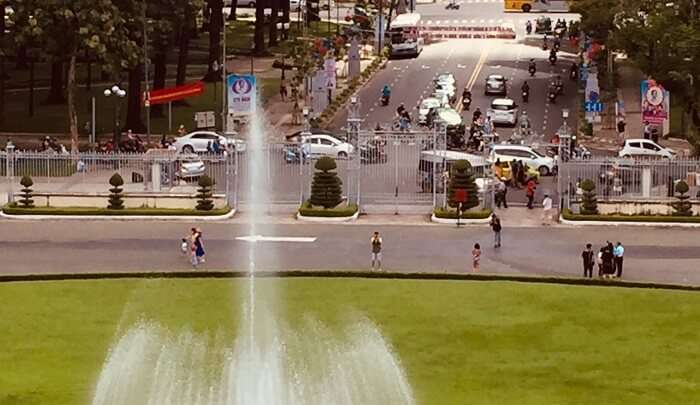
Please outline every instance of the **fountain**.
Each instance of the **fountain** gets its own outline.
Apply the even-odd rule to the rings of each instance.
[[[100,374],[92,401],[93,405],[310,405],[411,405],[415,403],[411,388],[401,367],[379,330],[370,320],[358,315],[348,319],[345,330],[339,335],[309,315],[293,329],[274,313],[274,305],[256,306],[255,267],[257,242],[250,242],[249,247],[249,270],[243,315],[237,339],[231,344],[186,330],[176,333],[167,330],[156,322],[143,320],[128,328],[112,347]],[[251,121],[247,155],[250,190],[250,235],[257,235],[265,195],[263,128],[261,115],[255,115]]]

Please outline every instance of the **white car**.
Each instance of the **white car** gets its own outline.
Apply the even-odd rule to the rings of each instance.
[[[528,146],[520,145],[499,144],[492,146],[490,157],[491,162],[498,160],[502,162],[507,162],[519,160],[531,167],[536,168],[542,177],[554,173],[555,163],[553,158],[544,155],[540,153]]]
[[[173,145],[177,150],[179,152],[188,153],[207,152],[209,143],[218,139],[221,145],[227,150],[231,151],[244,152],[246,149],[246,145],[245,141],[235,138],[236,133],[227,133],[224,135],[214,131],[195,131],[176,139]]]
[[[451,73],[442,73],[437,76],[435,80],[436,83],[443,83],[453,85],[451,86],[456,87],[456,80],[453,74]]]
[[[306,1],[304,0],[290,0],[290,10],[293,11],[299,11],[299,9],[305,7],[306,5]]]
[[[304,143],[308,144],[309,146],[308,150],[311,155],[315,157],[320,156],[329,156],[344,159],[351,155],[355,148],[350,144],[329,135],[321,134],[316,134],[304,138]]]
[[[487,116],[490,117],[493,124],[497,124],[515,126],[518,119],[518,107],[514,100],[507,98],[497,98],[492,101],[490,107],[487,111]]]
[[[506,83],[507,79],[502,75],[494,74],[490,74],[486,79],[485,87],[484,91],[484,95],[495,94],[506,96],[507,92],[507,88]]]
[[[442,100],[445,95],[451,103],[453,100],[454,102],[456,94],[456,90],[454,86],[450,84],[442,83],[437,83],[434,90],[433,95]]]
[[[419,124],[423,125],[427,124],[427,116],[431,109],[441,107],[444,103],[445,99],[441,100],[442,99],[434,98],[430,97],[422,100],[420,106],[419,105],[418,122]]]
[[[669,159],[675,158],[676,153],[670,149],[659,145],[651,140],[645,139],[627,139],[622,148],[618,153],[619,157],[627,158],[632,157],[659,157]]]

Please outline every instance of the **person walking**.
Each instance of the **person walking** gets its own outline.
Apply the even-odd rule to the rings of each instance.
[[[371,270],[375,271],[375,262],[376,264],[376,271],[382,271],[381,265],[382,259],[382,247],[383,241],[378,232],[375,231],[370,241],[371,247]]]
[[[502,227],[500,218],[494,213],[491,218],[490,225],[494,233],[494,248],[500,248],[501,246],[501,233]]]
[[[199,228],[198,230],[197,228],[194,242],[195,248],[195,253],[197,258],[197,262],[200,263],[204,263],[205,261],[205,251],[203,245],[202,236],[202,232]]]
[[[498,179],[498,182],[496,186],[496,202],[497,208],[501,208],[502,205],[504,208],[508,208],[507,201],[507,187],[505,183],[502,179]]]
[[[551,197],[547,194],[545,193],[543,201],[542,225],[549,225],[551,224],[552,214],[552,201]]]
[[[618,241],[613,251],[615,265],[616,273],[616,278],[621,278],[622,274],[623,266],[624,248],[622,244]]]
[[[472,268],[473,272],[478,272],[480,268],[480,263],[481,253],[480,244],[476,242],[472,251],[473,266]]]
[[[592,245],[590,243],[586,243],[586,248],[581,254],[583,262],[584,272],[584,278],[589,277],[587,278],[592,278],[593,270],[595,261],[594,258],[594,253],[592,249]]]
[[[607,241],[603,251],[602,259],[603,261],[603,278],[612,278],[615,272],[614,265],[614,256],[613,252],[614,248],[613,244],[611,242]]]
[[[284,81],[281,81],[279,90],[281,99],[282,101],[286,101],[286,100],[288,93],[286,85]]]
[[[626,127],[626,123],[624,119],[620,119],[617,123],[617,127],[618,135],[620,139],[624,139],[624,135]]]
[[[530,179],[527,183],[526,195],[528,199],[527,206],[528,209],[533,209],[534,198],[535,194],[536,187],[535,183],[533,179]]]

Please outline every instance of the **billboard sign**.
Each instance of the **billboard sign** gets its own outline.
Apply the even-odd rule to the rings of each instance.
[[[256,96],[257,92],[256,85],[256,77],[253,75],[238,75],[232,74],[227,77],[227,85],[228,107],[229,112],[239,115],[246,114],[251,114],[255,112],[256,106]]]
[[[665,90],[662,85],[651,79],[642,81],[641,86],[641,101],[642,121],[655,125],[663,124],[668,117],[669,109],[669,92]]]

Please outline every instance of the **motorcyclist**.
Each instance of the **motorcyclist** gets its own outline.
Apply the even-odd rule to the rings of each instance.
[[[529,136],[531,133],[531,123],[527,113],[527,111],[523,111],[520,117],[520,123],[519,121],[520,131],[521,135]]]
[[[542,48],[543,50],[547,50],[548,48],[548,38],[546,32],[543,37],[543,41]]]
[[[382,90],[382,96],[388,98],[389,98],[391,94],[391,90],[388,84],[385,84]]]
[[[555,37],[553,45],[553,50],[559,50],[561,45],[561,41],[560,41],[559,37]]]
[[[557,55],[555,50],[553,48],[550,52],[549,59],[550,63],[554,65],[556,63],[557,59]]]
[[[577,80],[578,76],[578,66],[574,61],[571,66],[569,72],[569,76],[571,80]]]
[[[398,107],[396,111],[396,112],[399,117],[401,117],[406,109],[403,103],[401,103]]]
[[[474,123],[478,121],[481,118],[482,114],[482,113],[479,107],[477,107],[473,114],[472,121],[472,123]]]
[[[462,94],[462,101],[463,107],[465,110],[469,110],[472,98],[472,94],[469,90],[465,88]]]
[[[528,35],[530,35],[532,31],[532,24],[530,20],[527,20],[526,25],[526,30]]]
[[[521,89],[524,103],[525,102],[529,101],[528,100],[530,88],[529,89],[529,85],[526,80],[522,85]]]
[[[563,81],[560,75],[557,75],[554,81],[555,86],[559,88],[563,88]]]
[[[534,59],[535,58],[531,58],[529,63],[528,70],[531,74],[532,75],[534,75],[536,71],[536,63]]]
[[[554,83],[551,83],[548,90],[548,98],[553,102],[555,102],[558,92],[556,87]]]

